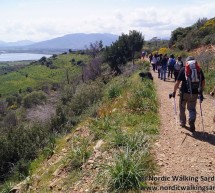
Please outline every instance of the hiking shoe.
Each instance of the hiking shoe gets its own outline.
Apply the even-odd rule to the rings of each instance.
[[[189,121],[190,129],[191,132],[195,132],[195,125],[194,121]]]
[[[180,126],[184,128],[186,127],[186,124],[182,123],[180,123]]]

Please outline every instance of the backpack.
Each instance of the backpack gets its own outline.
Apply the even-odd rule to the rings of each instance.
[[[182,61],[177,61],[174,66],[174,68],[176,71],[180,71],[180,69],[181,69],[183,65]]]
[[[201,81],[201,77],[200,72],[201,70],[199,65],[198,64],[195,60],[189,60],[191,61],[187,61],[185,67],[185,73],[186,83],[188,90],[189,93],[190,91],[191,95],[194,90],[198,90],[199,91],[201,84],[200,86]]]
[[[174,67],[174,66],[176,62],[174,58],[169,58],[168,65],[170,67]]]

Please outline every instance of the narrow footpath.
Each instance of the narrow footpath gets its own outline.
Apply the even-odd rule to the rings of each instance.
[[[165,81],[158,79],[158,73],[152,71],[157,92],[160,107],[159,108],[160,119],[161,121],[159,137],[155,144],[154,150],[158,164],[160,167],[158,177],[163,177],[163,179],[158,180],[159,186],[171,186],[172,190],[160,190],[154,192],[177,192],[202,193],[204,188],[211,188],[202,186],[215,186],[215,124],[213,120],[215,113],[215,99],[210,96],[206,95],[202,105],[204,128],[204,132],[202,126],[202,120],[200,112],[200,105],[198,100],[197,108],[196,133],[191,133],[188,129],[180,128],[178,118],[179,110],[178,106],[179,100],[179,96],[175,97],[176,105],[176,111],[177,115],[175,115],[174,106],[174,98],[169,99],[169,93],[173,92],[174,83],[174,79],[168,79]],[[183,186],[188,186],[193,188],[195,190],[179,190]],[[178,181],[173,181],[174,176],[179,176]],[[211,191],[205,191],[208,192],[215,192],[215,190]],[[186,115],[188,115],[188,111],[186,109]]]

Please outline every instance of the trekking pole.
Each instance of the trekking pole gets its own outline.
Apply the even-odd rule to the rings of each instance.
[[[176,128],[177,126],[177,121],[178,123],[177,118],[177,116],[176,103],[175,95],[174,98],[172,92],[170,95],[169,93],[169,98],[172,98],[173,96],[174,100],[174,111],[176,123]]]
[[[177,121],[178,123],[177,119],[177,115],[176,104],[176,100],[174,96],[174,109],[176,122],[176,128],[177,126]]]
[[[203,118],[202,107],[201,103],[202,103],[203,96],[199,94],[198,99],[199,97],[200,109],[201,118],[203,133],[204,131],[204,125]]]

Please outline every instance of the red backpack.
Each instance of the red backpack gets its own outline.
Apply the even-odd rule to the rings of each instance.
[[[192,91],[200,88],[201,77],[200,73],[201,69],[199,65],[196,60],[192,59],[194,60],[190,60],[186,62],[185,67],[185,77],[187,82],[188,90],[191,94],[192,92]]]

